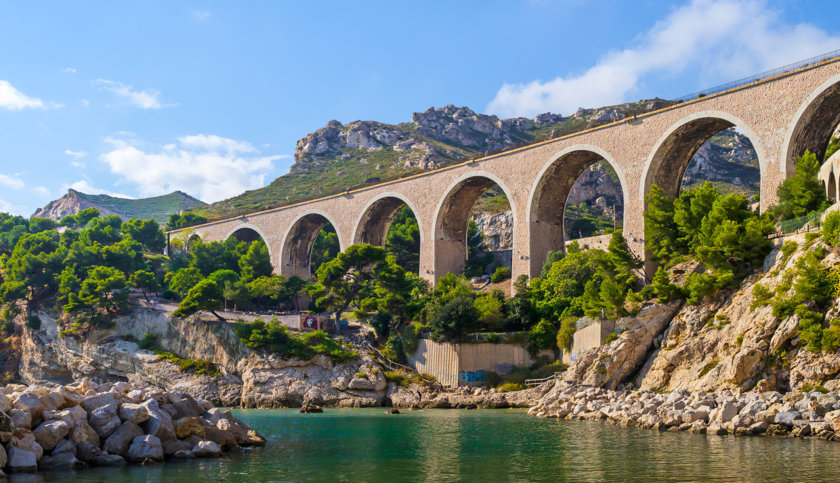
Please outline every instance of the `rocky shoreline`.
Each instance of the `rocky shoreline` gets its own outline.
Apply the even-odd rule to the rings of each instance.
[[[529,410],[529,414],[539,417],[602,421],[627,427],[719,435],[771,435],[789,437],[816,438],[840,442],[840,394],[818,391],[781,393],[773,391],[740,393],[736,391],[698,392],[691,393],[685,390],[663,393],[641,390],[611,390],[595,387],[584,387],[559,381],[541,387],[542,396]]]
[[[157,392],[135,387],[123,382],[96,385],[86,379],[67,385],[9,385],[0,389],[0,468],[12,473],[33,473],[38,471],[77,470],[93,466],[124,466],[128,464],[151,464],[173,459],[190,459],[200,457],[215,457],[241,446],[262,446],[267,441],[254,430],[240,421],[229,412],[216,408],[209,402],[176,392]]]

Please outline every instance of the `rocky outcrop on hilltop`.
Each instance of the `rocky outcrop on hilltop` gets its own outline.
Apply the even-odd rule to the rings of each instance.
[[[161,223],[167,221],[169,214],[175,213],[206,205],[202,202],[180,191],[157,197],[134,199],[120,198],[107,195],[90,195],[69,188],[67,193],[62,197],[49,203],[35,212],[32,216],[59,221],[66,216],[75,214],[85,209],[95,208],[103,215],[116,215],[126,220],[133,218],[147,219],[151,218]]]
[[[189,459],[199,457],[216,457],[237,446],[265,446],[265,439],[230,413],[215,407],[208,401],[177,392],[162,392],[142,386],[136,388],[125,382],[94,384],[87,379],[64,385],[48,384],[28,386],[11,385],[0,388],[0,462],[0,467],[12,473],[33,473],[37,471],[57,471],[78,470],[93,466],[124,466],[128,463],[147,464],[172,459]]]

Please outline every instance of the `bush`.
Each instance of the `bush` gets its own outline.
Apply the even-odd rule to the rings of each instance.
[[[556,338],[558,348],[565,350],[571,350],[571,346],[573,341],[573,337],[576,330],[576,324],[577,318],[573,317],[569,317],[561,320],[561,325]]]
[[[511,278],[512,274],[511,268],[507,267],[497,267],[491,277],[491,283],[498,283]]]
[[[260,349],[303,360],[309,360],[319,354],[326,355],[336,363],[346,362],[358,356],[357,352],[343,349],[341,345],[323,331],[315,331],[298,335],[289,333],[287,328],[275,318],[268,323],[258,319],[251,323],[239,321],[233,324],[233,329],[237,336],[244,341],[245,345],[250,348]]]
[[[750,310],[753,311],[757,308],[768,305],[771,303],[774,293],[765,286],[761,284],[756,284],[753,288],[753,298],[750,304]]]
[[[380,310],[375,313],[370,319],[370,324],[374,329],[379,340],[386,340],[389,338],[391,325],[393,318],[391,314]]]
[[[490,333],[487,337],[487,342],[495,344],[497,344],[501,341],[501,337],[498,334],[494,333]]]
[[[383,349],[382,352],[388,358],[401,364],[406,364],[406,355],[403,349],[403,345],[400,337],[393,333],[387,340]]]
[[[616,332],[612,332],[606,337],[605,342],[605,344],[607,344],[613,341],[618,339],[618,335]]]
[[[32,315],[27,318],[26,327],[32,330],[36,331],[40,329],[42,323],[40,318],[36,315]]]
[[[503,392],[510,392],[519,391],[525,389],[524,384],[516,383],[505,383],[497,388]]]
[[[536,354],[541,350],[550,349],[554,347],[557,339],[558,329],[556,325],[548,321],[543,319],[529,331],[529,341],[528,350],[532,355]]]
[[[149,333],[145,333],[143,339],[137,344],[140,349],[148,350],[156,346],[157,342],[157,337],[153,334]]]
[[[454,341],[466,334],[478,329],[479,313],[473,303],[472,297],[465,295],[459,295],[443,305],[434,305],[431,309],[428,324],[431,334],[431,339],[437,342]]]

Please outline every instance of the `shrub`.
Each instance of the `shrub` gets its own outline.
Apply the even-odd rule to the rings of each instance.
[[[501,341],[501,337],[498,334],[494,333],[490,333],[487,337],[487,342],[495,344],[497,344]]]
[[[391,314],[380,310],[375,313],[370,319],[370,324],[374,329],[377,336],[380,340],[384,340],[388,339],[393,318]]]
[[[522,390],[525,388],[524,384],[516,383],[505,383],[500,386],[497,388],[503,392],[512,392]]]
[[[609,334],[608,335],[605,340],[605,344],[607,344],[613,341],[618,339],[618,334],[614,331]]]
[[[498,283],[511,278],[512,273],[511,268],[507,267],[497,267],[491,277],[491,283]]]
[[[718,365],[718,361],[719,360],[715,359],[705,365],[704,366],[701,371],[700,377],[704,376]]]
[[[790,298],[786,297],[781,297],[777,296],[772,304],[773,308],[772,312],[773,316],[780,320],[788,317],[793,314],[795,309],[797,305],[796,301]]]
[[[402,364],[406,364],[406,355],[403,349],[403,346],[400,335],[392,334],[387,340],[383,349],[382,352],[385,356],[392,360]]]
[[[780,250],[783,255],[781,263],[781,266],[784,266],[790,258],[796,251],[799,245],[794,241],[787,241],[781,246]]]
[[[561,325],[557,335],[557,345],[560,349],[567,350],[571,350],[571,346],[573,341],[573,337],[576,330],[576,325],[577,317],[568,317],[561,320]]]
[[[357,352],[343,349],[340,344],[331,338],[323,331],[315,331],[298,335],[289,333],[288,329],[275,318],[268,323],[258,319],[251,323],[239,321],[233,324],[233,329],[237,336],[244,341],[245,345],[250,348],[260,349],[303,360],[309,360],[319,354],[325,355],[337,363],[346,362],[358,356]]]
[[[556,325],[548,321],[543,319],[529,331],[529,340],[528,351],[533,355],[537,353],[541,350],[550,349],[555,346],[557,338],[558,330]]]
[[[718,281],[713,274],[706,273],[696,274],[696,273],[689,276],[686,282],[686,286],[688,293],[687,302],[692,305],[698,304],[702,298],[714,295],[719,287]]]
[[[36,331],[40,329],[42,323],[40,318],[36,315],[32,315],[27,318],[26,327],[32,330]]]
[[[840,319],[834,319],[830,321],[829,326],[823,330],[821,342],[821,348],[824,352],[833,353],[837,351],[840,346]]]
[[[805,342],[808,350],[814,352],[819,352],[822,348],[822,343],[823,335],[822,324],[823,318],[822,314],[809,310],[803,305],[799,305],[795,310],[796,315],[800,317],[799,325],[798,326],[800,339]]]
[[[753,298],[750,304],[750,310],[753,311],[757,308],[768,305],[772,302],[772,298],[774,293],[768,289],[765,285],[760,284],[756,284],[753,288]]]
[[[743,334],[739,334],[737,337],[735,342],[738,347],[742,346],[744,338],[744,336]]]
[[[140,349],[148,350],[154,347],[157,343],[157,337],[153,334],[149,333],[145,333],[142,340],[138,344]]]

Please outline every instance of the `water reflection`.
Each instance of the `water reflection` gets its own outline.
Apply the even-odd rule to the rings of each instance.
[[[322,414],[301,415],[291,410],[253,410],[237,412],[243,420],[258,428],[271,441],[265,448],[247,449],[220,459],[191,461],[148,467],[131,467],[123,469],[95,469],[74,473],[47,474],[10,481],[119,481],[123,482],[284,481],[485,481],[678,481],[804,481],[840,481],[840,444],[814,440],[794,440],[765,437],[722,437],[621,428],[603,423],[537,419],[517,410],[443,410],[405,411],[399,416],[385,415],[381,409],[329,410]]]

